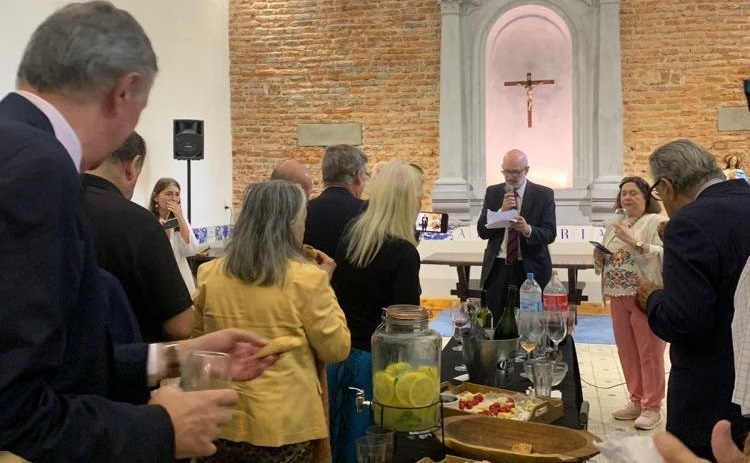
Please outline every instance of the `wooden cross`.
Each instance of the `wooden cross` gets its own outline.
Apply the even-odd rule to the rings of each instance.
[[[504,82],[504,86],[522,86],[526,88],[527,98],[527,125],[530,129],[532,126],[532,110],[533,96],[532,92],[533,88],[538,85],[553,84],[556,82],[552,79],[538,80],[532,80],[531,72],[527,72],[526,80],[522,81],[516,81]]]

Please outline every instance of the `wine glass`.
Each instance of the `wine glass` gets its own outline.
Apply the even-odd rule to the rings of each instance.
[[[518,321],[519,341],[522,348],[527,354],[527,356],[530,360],[533,351],[537,346],[544,334],[544,328],[542,324],[540,314],[533,312],[520,312]]]
[[[564,311],[547,311],[545,314],[545,319],[547,334],[549,338],[553,343],[554,347],[553,352],[554,358],[557,359],[558,353],[558,345],[565,338],[567,331],[568,310]]]
[[[576,322],[577,322],[576,317],[576,305],[569,305],[567,313],[567,323],[566,330],[568,335],[572,336],[575,330]]]
[[[452,323],[454,328],[453,337],[458,344],[452,348],[453,351],[460,352],[463,350],[462,345],[462,333],[464,329],[468,324],[469,318],[468,309],[467,311],[466,303],[460,301],[454,303],[451,310]],[[466,372],[467,368],[465,364],[460,364],[453,368],[459,372]]]

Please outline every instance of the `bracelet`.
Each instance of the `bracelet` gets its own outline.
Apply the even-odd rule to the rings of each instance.
[[[164,344],[160,344],[160,358],[161,366],[160,370],[164,378],[175,378],[181,375],[180,363],[177,350],[177,343],[166,343]]]

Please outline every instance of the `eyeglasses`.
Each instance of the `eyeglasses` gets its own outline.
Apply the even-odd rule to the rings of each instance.
[[[526,168],[520,169],[505,169],[500,172],[505,176],[517,176],[522,174],[526,172],[528,168],[527,166]]]
[[[659,177],[654,184],[650,187],[649,191],[649,195],[651,199],[658,201],[661,201],[661,198],[656,188],[664,179],[665,181],[665,177]]]

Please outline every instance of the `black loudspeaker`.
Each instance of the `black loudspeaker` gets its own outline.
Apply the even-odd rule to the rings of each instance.
[[[173,147],[174,159],[179,160],[202,160],[204,157],[204,126],[202,120],[193,120],[180,119],[174,120],[173,129]]]

